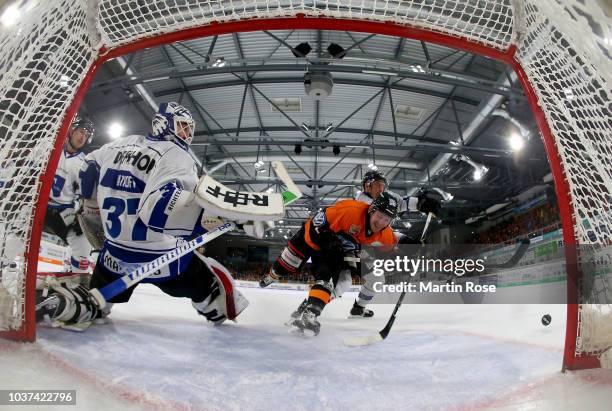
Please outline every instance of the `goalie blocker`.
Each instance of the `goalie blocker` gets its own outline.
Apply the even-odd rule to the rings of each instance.
[[[302,193],[292,180],[281,162],[275,161],[271,163],[278,177],[288,189],[281,194],[276,193],[236,191],[229,188],[207,175],[203,176],[198,183],[195,192],[196,203],[204,209],[207,216],[221,216],[228,219],[240,222],[259,222],[277,220],[284,218],[284,205],[288,204],[301,197]]]

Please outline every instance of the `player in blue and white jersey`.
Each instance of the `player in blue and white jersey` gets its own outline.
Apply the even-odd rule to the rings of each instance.
[[[89,258],[91,247],[76,218],[76,207],[81,196],[81,191],[79,173],[85,162],[85,154],[81,151],[87,144],[91,142],[95,131],[94,123],[86,117],[77,116],[72,123],[56,170],[47,208],[43,230],[59,237],[70,247],[70,271],[74,273],[89,273]]]

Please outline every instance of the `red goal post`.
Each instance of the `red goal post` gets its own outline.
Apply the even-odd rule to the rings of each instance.
[[[68,128],[97,69],[109,59],[147,47],[206,36],[262,30],[303,29],[341,30],[397,36],[437,43],[504,61],[516,71],[538,124],[552,170],[560,210],[565,246],[583,244],[597,251],[612,243],[612,157],[610,101],[612,78],[609,19],[595,0],[581,4],[572,0],[422,1],[323,0],[319,1],[291,0],[196,1],[182,2],[149,1],[145,6],[135,1],[102,0],[59,0],[20,3],[21,16],[14,26],[0,28],[0,161],[0,259],[3,269],[0,285],[0,336],[29,341],[35,340],[34,291],[39,243],[50,188]],[[607,327],[610,305],[568,304],[568,313],[564,369],[597,367],[611,354],[612,331]],[[568,301],[597,302],[581,293],[581,280],[577,274],[568,283]],[[579,257],[568,251],[568,260]]]

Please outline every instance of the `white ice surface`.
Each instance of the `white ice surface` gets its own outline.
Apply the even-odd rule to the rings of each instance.
[[[350,320],[346,318],[355,295],[348,294],[328,305],[321,318],[322,330],[317,338],[302,338],[289,334],[283,323],[304,296],[303,292],[274,290],[242,289],[251,303],[238,322],[216,327],[208,325],[196,314],[188,300],[171,298],[149,285],[140,285],[128,304],[114,305],[111,324],[94,326],[82,333],[39,327],[37,344],[20,344],[0,341],[0,389],[77,389],[77,407],[68,406],[63,409],[120,410],[156,409],[231,410],[489,410],[612,410],[612,371],[600,370],[560,374],[565,327],[565,306],[457,305],[447,306],[403,305],[389,338],[373,346],[354,348],[343,345],[344,338],[373,334],[383,327],[393,307],[389,305],[374,305],[375,317],[367,320]],[[540,321],[542,314],[552,315],[552,324],[545,328]]]

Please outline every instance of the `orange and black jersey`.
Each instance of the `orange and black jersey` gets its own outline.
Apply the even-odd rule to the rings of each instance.
[[[331,232],[337,234],[341,233],[350,236],[357,244],[364,245],[380,246],[386,249],[392,249],[397,243],[397,238],[389,226],[377,233],[372,233],[369,226],[369,215],[368,213],[369,205],[363,202],[355,200],[342,200],[324,210],[319,212],[313,217],[307,220],[305,227],[304,239],[307,244],[315,250],[320,250],[325,247],[325,234]]]

